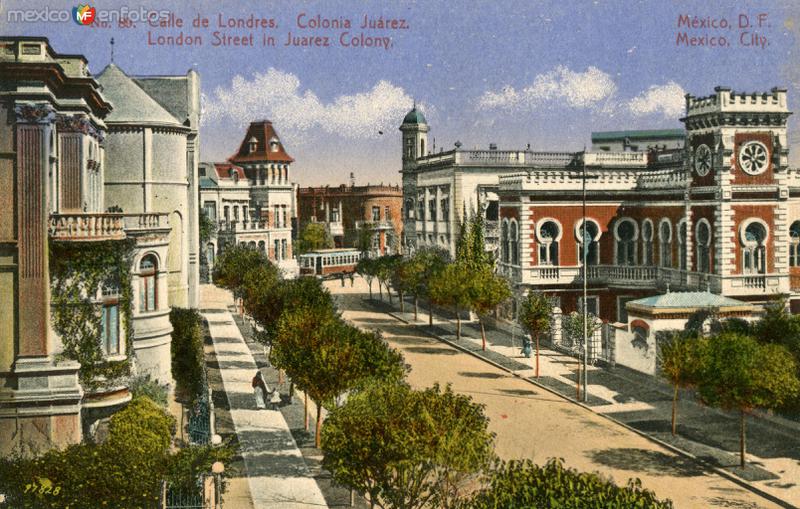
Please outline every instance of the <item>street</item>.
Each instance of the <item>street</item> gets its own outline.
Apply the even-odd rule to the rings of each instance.
[[[380,330],[390,345],[401,351],[411,368],[408,380],[414,388],[428,387],[434,383],[452,384],[454,390],[471,396],[485,407],[485,411],[491,420],[490,429],[497,434],[496,452],[503,460],[530,458],[540,464],[552,457],[563,458],[567,466],[586,471],[597,471],[623,485],[630,477],[639,477],[646,488],[653,489],[661,498],[671,498],[678,508],[727,507],[762,508],[779,506],[655,443],[578,405],[511,375],[504,371],[428,336],[384,313],[376,311],[363,301],[368,296],[367,284],[358,277],[354,287],[343,287],[336,281],[326,285],[337,298],[344,318],[364,328]]]

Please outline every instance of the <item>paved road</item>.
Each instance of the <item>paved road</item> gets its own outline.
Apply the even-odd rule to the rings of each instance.
[[[568,466],[588,471],[598,471],[623,485],[630,477],[639,477],[645,487],[652,489],[661,497],[673,499],[677,508],[711,508],[715,507],[770,508],[778,506],[636,434],[556,395],[538,388],[482,361],[420,333],[416,329],[365,305],[362,299],[367,293],[366,285],[358,279],[355,287],[341,287],[337,282],[327,285],[338,298],[345,318],[365,328],[381,330],[391,345],[401,351],[412,368],[408,381],[415,387],[427,387],[435,382],[452,384],[454,390],[472,396],[474,400],[485,405],[490,421],[490,429],[497,434],[496,451],[502,459],[528,458],[541,464],[551,457],[562,457]]]

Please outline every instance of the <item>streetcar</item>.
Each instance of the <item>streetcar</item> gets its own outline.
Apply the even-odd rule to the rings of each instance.
[[[298,260],[301,276],[311,276],[323,279],[335,279],[352,275],[355,271],[362,254],[359,250],[351,248],[337,248],[335,249],[321,249],[299,255]]]

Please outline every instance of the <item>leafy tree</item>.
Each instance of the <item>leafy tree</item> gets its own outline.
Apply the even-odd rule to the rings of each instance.
[[[203,390],[205,375],[205,358],[201,328],[202,318],[196,309],[172,307],[170,311],[169,318],[172,328],[170,348],[172,373],[176,383],[176,391],[180,398],[192,406]]]
[[[373,239],[377,230],[372,223],[364,223],[357,229],[356,240],[356,248],[366,257],[372,250]]]
[[[372,282],[377,273],[377,269],[376,260],[368,257],[362,257],[359,261],[356,267],[356,272],[364,278],[368,282],[370,301],[373,297],[372,292]]]
[[[531,291],[521,303],[518,315],[519,322],[532,338],[535,343],[535,366],[536,378],[539,378],[540,336],[549,331],[551,326],[552,304],[549,298],[541,292],[537,292]]]
[[[424,293],[426,267],[424,257],[418,252],[409,258],[405,258],[398,264],[395,277],[396,281],[392,284],[396,284],[403,288],[404,293],[410,294],[414,299],[414,316],[415,322],[418,318],[419,298]]]
[[[790,353],[782,346],[773,344],[761,345],[752,337],[735,333],[726,332],[713,337],[709,340],[708,347],[703,349],[702,369],[700,374],[699,393],[702,400],[707,404],[729,410],[737,410],[740,414],[740,466],[745,467],[746,441],[746,415],[756,408],[775,409],[788,400],[797,396],[800,391],[800,382],[797,377],[795,361]]]
[[[433,326],[433,300],[431,297],[431,284],[447,266],[450,261],[450,255],[448,251],[444,249],[436,247],[427,247],[419,249],[415,254],[414,257],[422,267],[422,272],[417,290],[418,294],[426,297],[429,302],[429,325]]]
[[[328,231],[324,223],[310,222],[301,230],[296,244],[299,254],[321,249],[327,249],[334,248],[335,244]]]
[[[492,259],[486,250],[485,241],[485,222],[482,214],[476,214],[470,219],[471,238],[472,244],[471,253],[472,259],[476,269],[480,270],[484,267],[492,268],[494,264]]]
[[[640,479],[631,479],[625,487],[617,486],[614,482],[595,473],[583,473],[571,468],[566,468],[560,459],[551,458],[543,468],[529,460],[513,461],[498,464],[492,474],[489,487],[476,494],[464,507],[471,509],[524,508],[553,508],[576,509],[588,508],[621,509],[637,508],[660,509],[670,509],[674,506],[670,500],[659,500],[653,491],[642,488]]]
[[[323,465],[332,474],[335,481],[367,495],[372,507],[412,509],[426,507],[454,507],[463,499],[466,486],[490,464],[493,458],[493,435],[488,432],[488,422],[481,405],[475,404],[469,397],[453,393],[449,387],[442,391],[438,385],[423,391],[414,391],[404,384],[378,384],[351,396],[344,405],[331,412],[322,431]]]
[[[695,386],[698,382],[703,360],[703,350],[706,342],[704,338],[691,336],[675,332],[665,342],[661,343],[659,350],[660,370],[660,375],[674,387],[672,406],[671,427],[672,436],[676,434],[677,405],[680,389]]]
[[[459,236],[456,243],[456,247],[455,262],[463,264],[467,266],[472,265],[475,259],[474,253],[473,230],[467,217],[465,212],[464,216],[461,222],[459,232]]]
[[[205,211],[201,209],[199,213],[199,238],[201,245],[205,245],[216,232],[217,228],[216,224],[211,219]]]
[[[382,338],[379,332],[375,331],[367,332],[348,325],[344,330],[349,337],[345,338],[356,346],[356,355],[355,362],[358,367],[358,374],[352,388],[356,389],[363,388],[367,385],[374,382],[391,383],[399,383],[403,381],[409,369],[400,353],[388,345]]]
[[[379,290],[381,286],[385,287],[391,303],[392,299],[389,284],[394,274],[396,265],[401,261],[402,257],[398,255],[388,255],[379,257],[375,260],[376,264],[376,277],[379,282]],[[381,294],[381,300],[382,298],[382,292]]]
[[[574,311],[563,317],[563,327],[566,335],[574,345],[582,344],[584,340],[584,317],[582,312]],[[586,334],[587,338],[591,338],[600,327],[601,323],[594,314],[588,313],[586,323]]]
[[[429,297],[433,303],[450,308],[455,312],[457,323],[457,339],[461,340],[461,323],[460,310],[469,309],[471,304],[472,282],[472,275],[466,267],[460,263],[454,263],[446,266],[444,270],[435,275],[429,284]]]
[[[414,273],[409,269],[413,269],[413,258],[399,257],[393,265],[393,269],[390,278],[390,285],[397,291],[400,302],[400,311],[405,313],[405,302],[404,298],[407,293],[413,293],[413,279]]]
[[[266,255],[255,248],[249,247],[244,244],[238,244],[227,247],[218,258],[214,266],[213,279],[216,285],[226,289],[231,290],[236,298],[241,298],[243,295],[243,286],[245,275],[251,270],[259,266],[266,265],[270,263]]]
[[[482,349],[486,350],[486,337],[484,320],[486,315],[496,310],[497,306],[511,297],[511,291],[506,279],[494,273],[488,265],[484,265],[478,272],[473,274],[470,283],[470,294],[469,299],[471,308],[478,316],[481,331],[482,345]]]

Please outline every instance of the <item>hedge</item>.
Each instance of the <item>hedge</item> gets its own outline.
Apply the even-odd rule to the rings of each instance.
[[[205,366],[201,318],[197,310],[173,307],[170,312],[170,321],[173,327],[171,347],[172,367],[172,373],[176,383],[176,389],[180,397],[193,404],[204,389],[205,376],[204,371]]]

